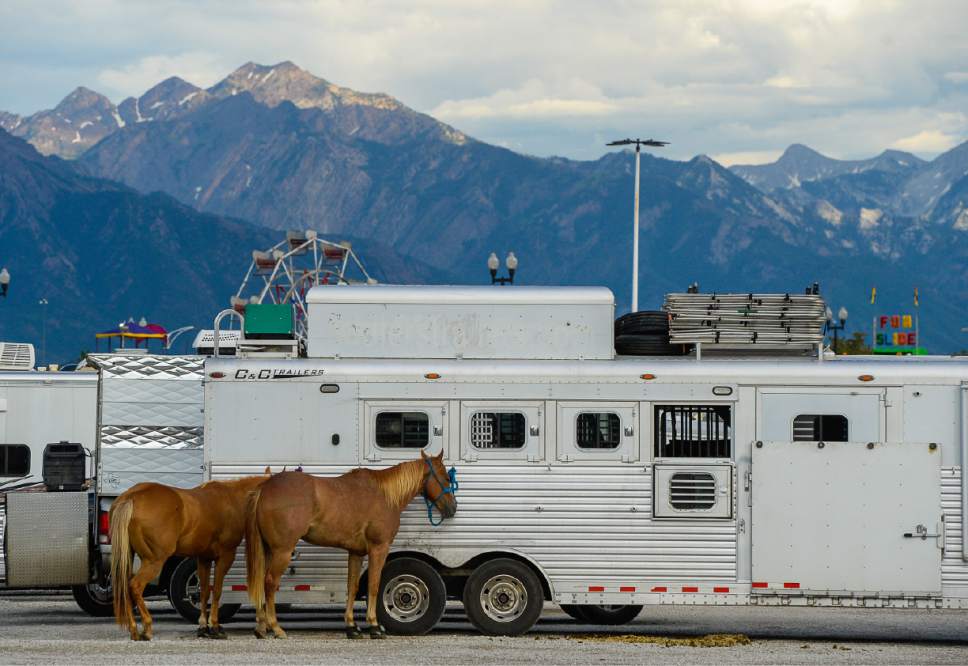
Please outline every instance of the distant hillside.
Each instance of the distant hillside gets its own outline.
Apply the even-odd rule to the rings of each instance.
[[[129,317],[145,317],[173,328],[183,325],[210,327],[213,314],[227,306],[248,265],[252,250],[268,247],[281,239],[279,232],[219,216],[200,213],[162,193],[143,195],[122,184],[81,175],[72,163],[38,154],[32,146],[0,130],[0,264],[8,268],[12,276],[9,297],[0,300],[0,340],[34,342],[40,355],[44,321],[40,297],[48,298],[47,329],[48,361],[67,362],[83,349],[94,349],[94,331],[109,328]],[[378,243],[355,244],[377,278],[385,278],[384,267],[415,282],[436,278],[439,274],[421,264],[405,261]]]

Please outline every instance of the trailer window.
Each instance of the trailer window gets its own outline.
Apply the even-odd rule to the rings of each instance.
[[[0,477],[20,477],[28,475],[30,470],[30,450],[28,446],[19,444],[0,444]]]
[[[729,405],[655,405],[654,410],[654,449],[656,458],[727,458],[731,456],[731,409]]]
[[[835,414],[813,415],[804,414],[796,416],[793,422],[793,441],[811,441],[844,442],[848,441],[848,420],[845,416]]]
[[[576,431],[576,443],[579,449],[616,449],[621,443],[621,424],[619,416],[614,413],[585,412],[577,414]]]
[[[524,414],[515,412],[477,412],[472,415],[470,423],[470,438],[472,446],[478,449],[519,449],[524,446],[526,439],[526,419]]]
[[[385,448],[412,448],[417,449],[425,447],[429,442],[429,418],[427,414],[422,412],[379,412],[376,417],[375,433],[377,446]]]

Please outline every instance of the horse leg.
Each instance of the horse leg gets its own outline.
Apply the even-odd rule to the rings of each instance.
[[[197,636],[203,638],[208,636],[207,608],[210,584],[210,574],[211,562],[205,558],[200,557],[196,559],[197,567],[197,575],[200,587],[200,611],[198,623]]]
[[[348,571],[346,608],[344,618],[347,638],[355,639],[364,637],[362,633],[355,624],[354,611],[355,600],[358,592],[360,573],[362,565],[362,556],[351,553],[348,556]]]
[[[378,595],[382,572],[389,550],[390,543],[377,544],[369,550],[367,614],[367,621],[370,637],[376,639],[381,639],[386,637],[385,629],[378,624],[376,609],[379,602]]]
[[[286,632],[282,629],[277,620],[275,604],[275,597],[280,585],[282,575],[288,567],[295,543],[291,548],[277,548],[271,555],[266,575],[266,600],[265,619],[276,638],[287,638]]]
[[[209,636],[221,639],[226,638],[226,634],[219,624],[218,614],[224,579],[234,560],[235,554],[235,550],[232,549],[221,552],[215,561],[215,576],[214,585],[212,589],[212,599],[209,623]]]
[[[139,636],[131,636],[135,640],[151,640],[153,635],[152,618],[148,610],[143,597],[143,592],[148,583],[158,576],[167,557],[154,560],[148,560],[142,559],[142,565],[131,581],[130,589],[132,600],[136,603],[141,617],[142,631]]]

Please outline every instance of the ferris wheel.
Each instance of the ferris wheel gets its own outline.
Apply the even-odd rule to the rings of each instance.
[[[333,242],[320,238],[315,230],[287,231],[285,239],[266,250],[253,250],[251,263],[240,286],[231,300],[232,309],[244,314],[245,306],[251,303],[293,304],[297,337],[305,340],[307,315],[306,296],[310,288],[322,285],[377,284],[376,280],[370,276],[349,242]]]

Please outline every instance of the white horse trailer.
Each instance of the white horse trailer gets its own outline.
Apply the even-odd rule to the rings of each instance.
[[[97,374],[81,372],[40,372],[29,370],[0,372],[0,586],[32,586],[56,569],[64,575],[64,563],[38,556],[32,545],[27,550],[15,549],[8,563],[6,537],[9,530],[20,534],[35,530],[44,513],[58,503],[67,502],[81,515],[82,525],[78,528],[72,525],[69,533],[45,535],[45,539],[72,539],[80,529],[82,538],[86,532],[88,509],[87,492],[59,493],[30,493],[34,506],[30,512],[7,517],[7,497],[18,494],[10,503],[25,499],[16,491],[27,490],[42,490],[44,453],[48,444],[67,442],[80,444],[87,452],[94,452],[97,391]],[[78,566],[68,564],[67,579],[86,579],[88,572],[85,562]],[[85,478],[93,477],[93,456],[86,466]]]
[[[309,358],[212,357],[205,362],[205,459],[208,478],[229,478],[288,467],[327,477],[361,466],[381,467],[440,450],[459,472],[458,514],[434,528],[421,500],[406,509],[391,557],[403,560],[393,580],[382,582],[379,617],[402,633],[443,610],[444,599],[426,598],[440,586],[421,579],[427,567],[407,571],[405,562],[429,562],[454,597],[509,634],[528,629],[533,606],[551,600],[589,619],[624,622],[648,604],[765,605],[968,608],[968,543],[964,540],[967,496],[962,470],[968,445],[968,360],[955,358],[791,357],[616,357],[612,350],[612,294],[604,289],[339,287],[313,289],[309,296]],[[345,553],[301,544],[280,586],[279,602],[342,603],[346,590]],[[244,559],[240,556],[226,581],[225,601],[245,602]]]

